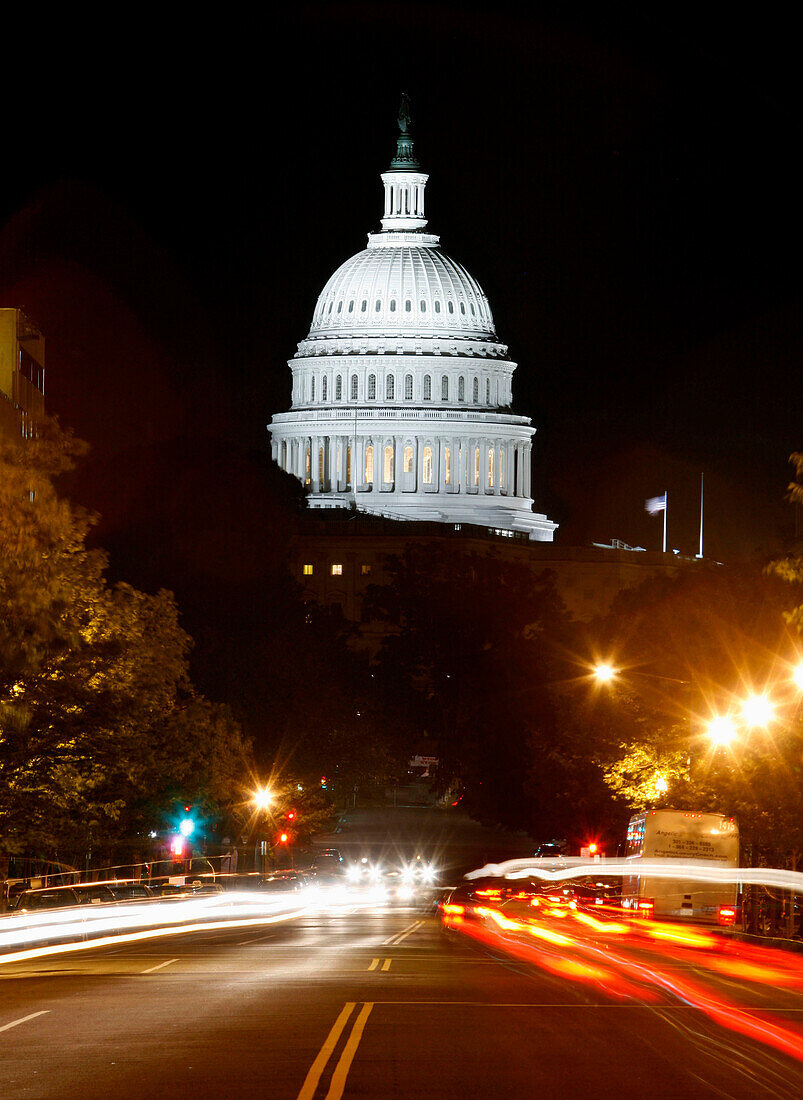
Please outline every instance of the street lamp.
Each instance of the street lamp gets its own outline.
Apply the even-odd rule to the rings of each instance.
[[[795,669],[793,673],[793,680],[799,690],[803,690],[803,661],[801,661]]]
[[[710,722],[708,728],[708,734],[715,746],[724,746],[730,744],[736,736],[737,732],[736,726],[733,720],[727,716],[716,716]]]
[[[615,678],[617,671],[613,666],[605,662],[597,664],[593,669],[593,673],[596,679],[602,683],[608,682]]]
[[[774,707],[770,699],[765,695],[759,695],[753,694],[746,699],[743,705],[742,714],[745,723],[750,727],[766,727],[771,721],[774,715]]]
[[[258,788],[254,794],[252,800],[258,810],[265,810],[269,808],[273,801],[273,794],[266,788]]]

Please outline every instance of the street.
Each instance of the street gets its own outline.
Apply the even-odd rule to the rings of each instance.
[[[266,929],[210,931],[2,966],[0,1095],[29,1098],[236,1097],[474,1097],[593,1094],[618,1097],[799,1096],[803,1080],[798,1062],[714,1024],[695,1009],[670,998],[651,1004],[623,1001],[590,984],[579,986],[461,936],[445,936],[435,917],[413,909],[300,915]],[[762,986],[761,1013],[782,1010],[787,1022],[803,1009],[802,998]],[[738,981],[722,980],[731,997],[739,996]]]

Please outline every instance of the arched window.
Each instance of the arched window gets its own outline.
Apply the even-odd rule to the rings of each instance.
[[[491,402],[490,393],[491,393],[490,386],[490,379],[486,379],[486,388],[485,403],[489,406]]]
[[[322,401],[326,402],[328,399],[328,379],[325,375],[322,380]]]
[[[450,314],[454,314],[454,309],[453,302],[450,300],[448,303],[448,311]]]
[[[444,375],[442,378],[442,400],[448,401],[448,389],[449,391],[448,377]]]
[[[351,377],[351,386],[350,397],[351,401],[356,401],[358,398],[358,377],[355,373]]]
[[[374,449],[372,444],[367,444],[365,452],[365,475],[364,480],[366,484],[373,484],[373,469]]]
[[[476,376],[473,380],[473,401],[475,404],[479,402],[479,380]]]
[[[432,484],[433,476],[433,456],[432,447],[428,445],[423,448],[423,482],[426,484]]]
[[[451,485],[451,447],[447,445],[444,449],[444,481],[446,485]]]
[[[505,450],[500,446],[498,459],[499,471],[499,485],[500,489],[505,488]]]
[[[384,449],[384,462],[383,479],[386,484],[394,481],[394,450],[393,446],[388,444]]]
[[[460,310],[461,314],[465,315],[465,306],[464,302],[460,302]]]
[[[328,308],[328,314],[331,314],[333,306],[333,302],[330,302]]]
[[[395,299],[391,299],[390,304],[390,312],[395,312],[396,308],[396,303]]]
[[[404,454],[404,472],[408,474],[412,474],[413,470],[414,454],[412,445],[405,445]]]
[[[394,375],[390,374],[386,376],[386,400],[394,400],[395,394],[395,379]]]
[[[473,303],[471,303],[470,306],[471,315],[475,317],[475,308]]]
[[[305,451],[305,485],[309,486],[311,478],[311,454],[309,445],[307,445]]]
[[[426,310],[426,302],[425,300],[421,300],[420,305],[420,309],[422,313],[427,311]]]
[[[376,300],[375,307],[375,312],[380,312],[381,308],[381,300]]]
[[[480,466],[480,448],[475,446],[474,459],[474,475],[473,482],[475,486],[479,486]]]
[[[463,376],[460,376],[458,382],[458,401],[462,403],[465,399],[465,380]]]
[[[409,401],[413,399],[413,377],[410,373],[405,376],[405,400]]]
[[[340,313],[342,312],[343,301],[342,300],[338,302],[337,312]]]
[[[315,378],[316,377],[312,376],[311,381],[310,396],[310,400],[314,402],[315,400]]]
[[[366,312],[367,308],[367,300],[362,300],[361,307],[361,312]]]
[[[353,312],[354,305],[354,301],[352,299],[349,303],[348,307],[348,311],[349,313]]]
[[[325,453],[323,445],[319,446],[318,463],[318,476],[319,486],[322,487],[324,480],[324,473]]]
[[[495,452],[493,447],[490,447],[488,453],[488,487],[491,488],[494,486],[494,460]]]
[[[376,397],[376,377],[373,373],[368,376],[368,381],[367,396],[368,400],[374,400]]]
[[[337,375],[335,381],[335,397],[336,401],[342,400],[342,376]]]
[[[436,313],[440,313],[441,311],[441,304],[439,300],[436,300],[434,304],[434,309]]]
[[[407,312],[411,312],[411,299],[410,301],[409,299],[405,301],[405,311]]]
[[[423,382],[423,399],[427,401],[431,400],[431,377],[425,374]]]

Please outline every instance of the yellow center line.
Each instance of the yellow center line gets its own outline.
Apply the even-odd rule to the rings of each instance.
[[[369,972],[375,970],[378,965],[380,961],[379,958],[373,958],[368,968]]]
[[[161,969],[179,960],[178,958],[172,958],[154,966],[146,969],[142,971],[143,974],[147,974],[152,973]]]
[[[386,958],[383,963],[381,969],[383,971],[389,970],[391,963],[391,958]]]
[[[322,1073],[355,1006],[355,1002],[347,1002],[335,1022],[309,1071],[296,1100],[312,1100]]]
[[[4,1032],[20,1025],[28,1021],[48,1013],[51,1010],[42,1010],[33,1013],[4,1025],[0,1027],[0,1032]]]
[[[373,1006],[373,1002],[366,1002],[360,1010],[332,1077],[326,1100],[338,1100],[342,1097],[350,1067],[362,1036],[364,1028]]]

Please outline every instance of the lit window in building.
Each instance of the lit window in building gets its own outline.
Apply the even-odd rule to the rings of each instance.
[[[367,445],[365,452],[365,477],[364,479],[366,484],[373,484],[373,466],[374,450],[372,445]]]
[[[473,381],[473,401],[475,404],[479,402],[479,380],[476,376]]]
[[[491,447],[488,452],[488,487],[494,487],[494,449]]]
[[[304,563],[303,566],[303,575],[308,576],[313,575],[314,571],[314,567],[312,563]]]
[[[310,449],[307,447],[305,454],[305,485],[310,485],[311,477],[311,456]]]
[[[368,400],[374,400],[376,397],[376,378],[374,374],[370,374],[368,377],[368,390],[367,394]]]
[[[413,399],[413,376],[409,374],[405,376],[405,399],[409,401]]]
[[[386,400],[393,400],[395,396],[395,377],[391,374],[386,377]]]
[[[423,399],[427,401],[431,400],[431,377],[425,374],[423,382]]]
[[[331,576],[338,576],[342,575],[343,567],[341,563],[333,563],[331,566]]]
[[[448,382],[448,377],[444,375],[442,378],[442,400],[447,401],[448,399],[448,391],[449,387]]]
[[[505,487],[505,451],[500,447],[499,454],[499,484],[500,488]]]
[[[447,445],[444,450],[444,478],[447,485],[451,484],[451,448]]]
[[[355,402],[358,398],[358,378],[356,374],[351,376],[351,400]]]
[[[425,484],[432,484],[433,476],[433,454],[431,446],[425,446],[423,450],[423,480]]]
[[[328,399],[328,379],[325,375],[322,381],[322,399],[325,403]]]
[[[389,483],[394,480],[393,476],[394,454],[392,445],[386,445],[384,449],[384,482]]]
[[[325,451],[323,446],[319,446],[319,450],[318,477],[319,483],[323,484],[324,478]]]
[[[462,403],[465,399],[465,380],[463,376],[461,376],[458,381],[458,401]]]
[[[479,486],[480,466],[480,448],[476,446],[474,456],[474,485]]]
[[[346,481],[347,485],[351,485],[351,446],[348,446],[346,452]]]
[[[340,401],[342,398],[342,377],[337,374],[335,382],[335,397],[336,401]]]
[[[361,563],[361,574],[365,576],[366,575],[370,575],[372,571],[372,565],[369,563]]]
[[[409,474],[413,473],[413,463],[414,459],[412,446],[409,445],[404,448],[404,472]]]

